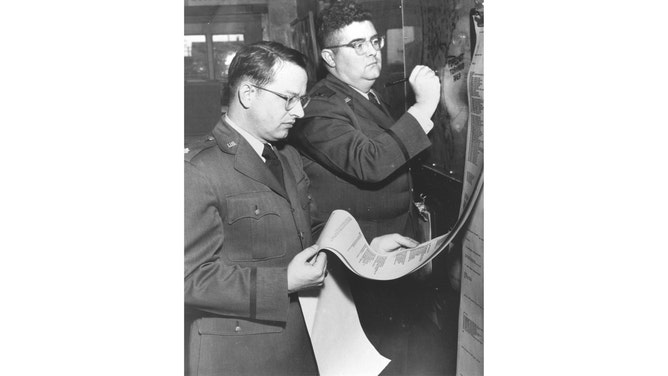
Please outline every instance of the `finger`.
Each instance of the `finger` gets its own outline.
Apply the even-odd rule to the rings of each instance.
[[[310,259],[318,252],[318,247],[317,245],[313,245],[298,253],[294,258],[296,259],[300,262],[309,262],[309,258]],[[314,260],[310,260],[312,264],[313,261]]]
[[[396,234],[397,236],[395,240],[396,242],[402,246],[407,248],[411,248],[415,247],[419,245],[419,242],[411,238],[403,236]]]
[[[325,252],[319,252],[314,261],[313,266],[319,270],[324,274],[324,270],[326,270],[327,260],[327,256]]]
[[[416,66],[411,72],[410,76],[409,77],[409,81],[414,81],[419,71],[419,67],[421,66]]]
[[[433,70],[430,68],[426,66],[421,65],[419,68],[418,74],[423,77],[428,78],[426,77],[431,77],[432,74],[433,76]]]
[[[388,234],[386,239],[396,244],[396,245],[393,246],[394,250],[404,247],[405,248],[411,248],[416,246],[420,244],[416,241],[408,237],[406,237],[396,233],[392,233],[394,234]]]
[[[426,76],[429,77],[434,76],[438,74],[438,70],[435,70],[427,66],[422,66],[424,67],[423,71]]]
[[[321,252],[323,260],[324,260],[324,264],[323,269],[326,271],[328,263],[328,261],[327,254],[325,252]],[[321,255],[317,256],[320,257],[320,256]]]

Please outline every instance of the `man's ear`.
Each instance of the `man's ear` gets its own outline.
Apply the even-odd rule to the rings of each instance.
[[[337,65],[336,64],[334,60],[334,54],[332,50],[330,49],[323,49],[321,52],[321,56],[324,61],[327,65],[328,67],[333,68]]]
[[[237,94],[239,101],[243,108],[249,108],[252,102],[253,98],[253,86],[247,82],[243,82],[238,86]]]

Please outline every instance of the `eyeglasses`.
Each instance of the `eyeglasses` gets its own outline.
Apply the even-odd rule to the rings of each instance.
[[[307,95],[301,96],[295,95],[297,96],[288,96],[284,94],[279,93],[263,87],[252,84],[249,84],[254,87],[271,93],[285,100],[286,102],[285,107],[286,111],[289,111],[295,107],[297,103],[301,103],[302,108],[306,108],[306,107],[310,101],[310,97]]]
[[[372,46],[374,50],[378,51],[384,47],[384,36],[374,36],[369,40],[361,39],[356,39],[346,44],[324,47],[327,48],[331,48],[348,47],[353,48],[358,55],[363,55],[366,51],[367,42]]]

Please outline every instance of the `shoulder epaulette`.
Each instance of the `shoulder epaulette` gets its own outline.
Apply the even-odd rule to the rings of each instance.
[[[211,136],[207,136],[206,138],[197,140],[190,142],[186,143],[184,150],[184,160],[189,161],[202,151],[216,145],[215,137]]]
[[[315,90],[314,90],[312,94],[310,94],[311,98],[329,98],[335,95],[336,93],[335,91],[328,87],[324,85],[321,86]]]

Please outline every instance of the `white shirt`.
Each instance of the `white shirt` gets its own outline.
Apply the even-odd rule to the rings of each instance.
[[[237,125],[231,120],[227,114],[225,114],[224,119],[227,123],[243,137],[250,144],[252,148],[262,160],[264,162],[266,162],[265,158],[261,156],[264,149],[265,142],[258,139],[252,135],[242,128]]]
[[[362,91],[358,89],[353,86],[349,85],[352,88],[368,100],[369,100],[369,98],[368,93],[362,92]],[[374,95],[376,94],[375,92]]]

